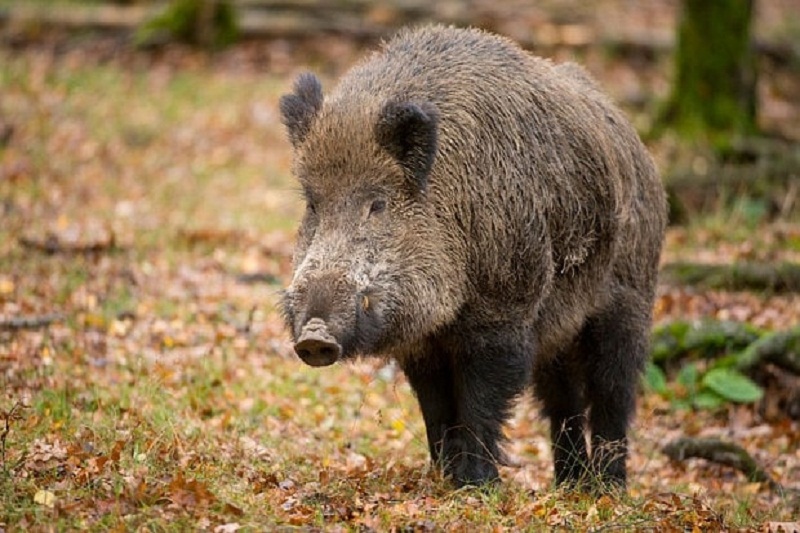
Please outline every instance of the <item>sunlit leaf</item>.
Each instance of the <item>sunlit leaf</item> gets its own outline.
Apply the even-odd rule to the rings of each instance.
[[[34,496],[34,502],[40,505],[51,508],[55,506],[56,499],[55,494],[49,491],[45,490],[38,490]]]
[[[0,296],[4,296],[13,293],[15,289],[15,285],[14,281],[10,278],[5,276],[0,276]]]

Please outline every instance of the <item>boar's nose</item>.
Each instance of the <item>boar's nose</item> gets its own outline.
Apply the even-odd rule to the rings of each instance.
[[[302,360],[309,365],[317,367],[330,365],[337,361],[342,351],[341,346],[329,332],[326,323],[317,317],[309,321],[304,327],[294,347],[295,351]]]

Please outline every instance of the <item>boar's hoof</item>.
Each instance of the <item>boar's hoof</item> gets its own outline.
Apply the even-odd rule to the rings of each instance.
[[[328,333],[327,328],[323,322],[315,319],[307,324],[304,329],[294,348],[299,357],[308,365],[317,367],[330,365],[337,361],[342,351],[341,347],[332,336]]]

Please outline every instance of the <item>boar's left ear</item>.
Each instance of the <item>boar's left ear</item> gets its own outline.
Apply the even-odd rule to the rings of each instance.
[[[321,84],[318,78],[313,73],[302,73],[294,83],[294,93],[283,95],[280,100],[280,107],[282,122],[287,128],[290,141],[295,148],[301,144],[310,130],[313,121],[322,107],[323,99]]]
[[[429,103],[389,102],[381,109],[375,129],[376,138],[380,146],[386,150],[400,163],[419,191],[424,191],[436,152],[438,112],[434,105]]]

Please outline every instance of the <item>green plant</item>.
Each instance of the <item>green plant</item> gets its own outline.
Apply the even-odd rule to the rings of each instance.
[[[760,400],[764,394],[762,388],[733,366],[732,359],[727,358],[718,361],[702,372],[695,361],[682,366],[673,382],[669,384],[666,374],[662,368],[653,363],[648,363],[645,373],[645,384],[648,389],[662,396],[678,409],[716,409],[727,402],[750,403]]]

